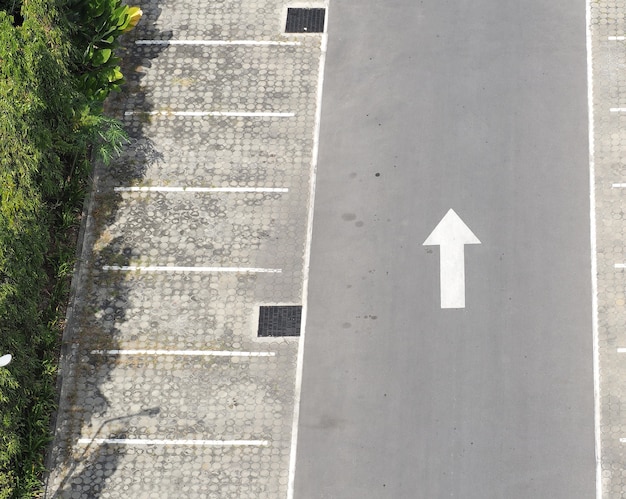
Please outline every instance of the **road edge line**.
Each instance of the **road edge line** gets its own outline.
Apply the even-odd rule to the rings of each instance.
[[[298,343],[298,351],[294,395],[294,403],[287,489],[287,499],[293,499],[295,491],[295,478],[297,451],[301,393],[303,376],[304,351],[308,305],[308,290],[315,198],[317,169],[319,148],[319,140],[321,121],[323,86],[328,36],[329,0],[324,0],[325,11],[324,31],[321,37],[321,51],[318,66],[318,75],[316,101],[316,110],[310,168],[310,192],[309,196],[307,230],[304,256],[302,298],[301,331]]]
[[[602,472],[602,465],[600,396],[599,347],[598,316],[598,300],[597,295],[598,291],[597,274],[597,236],[596,203],[595,191],[596,187],[595,170],[595,151],[594,140],[595,136],[594,125],[593,60],[591,23],[592,19],[591,12],[591,0],[586,0],[586,44],[588,119],[589,165],[590,232],[591,267],[592,317],[593,365],[594,405],[594,430],[596,499],[602,499],[603,495]]]

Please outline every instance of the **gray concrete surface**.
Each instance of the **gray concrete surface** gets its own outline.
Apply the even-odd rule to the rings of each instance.
[[[363,7],[354,1],[331,4],[313,240],[296,479],[296,499],[321,498],[589,498],[594,496],[594,430],[585,21],[584,2],[457,2],[392,0]],[[439,300],[439,250],[421,245],[449,208],[453,208],[483,244],[466,247],[466,309],[441,310]]]

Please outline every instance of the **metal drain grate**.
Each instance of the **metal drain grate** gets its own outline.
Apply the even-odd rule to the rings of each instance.
[[[288,8],[285,32],[288,33],[321,33],[324,31],[325,9],[321,8]]]
[[[296,337],[300,336],[302,306],[261,306],[259,316],[258,337],[279,337],[292,336]]]

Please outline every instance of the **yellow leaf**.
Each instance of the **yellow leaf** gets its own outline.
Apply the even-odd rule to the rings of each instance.
[[[138,6],[130,7],[127,13],[130,18],[129,25],[121,32],[125,33],[132,30],[137,24],[141,18],[143,14],[142,10]]]

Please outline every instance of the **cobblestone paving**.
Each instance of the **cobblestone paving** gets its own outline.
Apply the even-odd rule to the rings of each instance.
[[[301,304],[310,188],[310,177],[321,35],[284,36],[285,3],[268,0],[175,1],[141,2],[145,17],[125,41],[124,69],[128,84],[109,103],[109,112],[126,123],[132,141],[124,155],[108,168],[97,168],[70,320],[64,340],[62,364],[62,391],[46,498],[286,498],[298,339],[255,337],[260,304]],[[129,191],[129,187],[249,188],[247,192]],[[176,45],[180,40],[299,42],[295,44],[252,45],[216,44]],[[281,116],[179,116],[175,112],[293,113]],[[214,270],[130,271],[128,266],[204,268]],[[169,40],[170,44],[146,44],[145,40]],[[259,192],[268,188],[282,191]]]
[[[626,497],[626,443],[621,443],[620,438],[626,438],[626,414],[623,410],[626,399],[626,353],[618,353],[618,348],[626,346],[626,277],[624,270],[616,269],[615,264],[625,263],[626,219],[624,212],[626,204],[626,189],[613,187],[613,183],[626,183],[626,165],[623,160],[626,149],[626,112],[611,110],[615,108],[626,107],[626,41],[609,38],[626,36],[626,3],[622,1],[590,1],[591,15],[594,133],[597,236],[598,342],[600,383],[601,482],[604,499]]]

